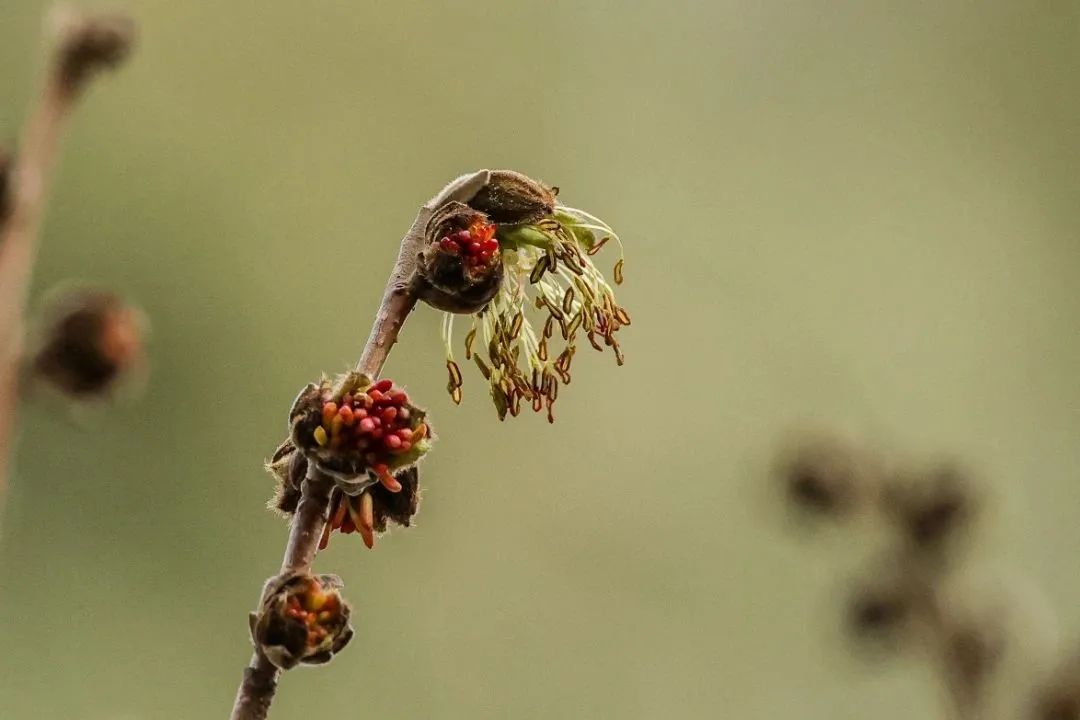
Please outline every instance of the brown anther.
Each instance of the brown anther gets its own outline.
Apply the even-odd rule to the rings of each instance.
[[[613,274],[616,285],[621,285],[623,282],[623,271],[624,259],[619,259],[616,264],[615,263]]]
[[[543,337],[548,339],[552,337],[554,329],[555,317],[549,315],[545,323],[543,330]]]
[[[451,360],[446,362],[449,375],[449,385],[450,389],[459,388],[463,385],[463,380],[460,368],[455,361]]]
[[[579,313],[580,314],[575,315],[567,329],[567,334],[571,339],[575,336],[581,325],[583,316]]]
[[[584,276],[584,270],[581,264],[572,253],[566,253],[562,258],[564,263],[571,272],[578,276]]]
[[[515,315],[510,328],[509,336],[512,340],[516,340],[520,334],[524,319],[523,313],[519,311]]]
[[[558,391],[559,383],[554,377],[550,377],[550,383],[547,388],[546,395],[550,403],[554,403],[558,396]]]
[[[530,283],[535,284],[541,280],[549,265],[548,257],[545,255],[539,259],[537,263],[532,270],[530,274]]]
[[[605,236],[599,241],[590,248],[588,249],[587,254],[591,256],[596,255],[610,239],[610,236]]]
[[[565,314],[570,314],[575,296],[574,289],[571,287],[566,289],[562,304],[562,309]]]
[[[580,292],[591,301],[595,301],[595,295],[593,291],[583,279],[579,277],[574,277],[573,282]]]
[[[479,355],[474,355],[473,358],[475,363],[479,369],[483,376],[485,380],[489,380],[491,376],[490,368],[486,364]]]

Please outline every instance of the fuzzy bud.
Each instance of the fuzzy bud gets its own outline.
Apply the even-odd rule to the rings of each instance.
[[[404,527],[409,527],[418,510],[420,499],[419,471],[416,465],[394,473],[394,477],[401,488],[394,492],[381,483],[374,484],[363,491],[372,497],[371,531],[379,533],[385,532],[391,523]],[[282,443],[267,464],[267,470],[277,479],[277,489],[269,505],[286,517],[291,517],[297,509],[302,493],[302,484],[307,474],[308,458],[297,450],[291,439]],[[345,534],[360,529],[354,519],[359,509],[355,498],[350,499],[338,490],[331,499],[330,518],[324,535],[328,537],[330,531],[340,530]],[[350,502],[351,506],[342,513],[337,512],[341,502]]]
[[[514,225],[535,223],[552,215],[555,209],[557,189],[549,187],[518,172],[507,170],[491,171],[488,183],[478,191],[469,204],[473,208],[485,214],[493,222],[500,225]]]
[[[302,484],[307,474],[308,462],[306,456],[298,450],[290,437],[279,445],[270,460],[266,464],[266,468],[278,481],[277,488],[269,506],[287,517],[295,513],[302,495]]]
[[[1080,720],[1080,655],[1074,655],[1063,661],[1050,678],[1036,689],[1029,717],[1033,720]]]
[[[335,575],[324,575],[292,574],[268,580],[258,612],[251,615],[250,623],[253,642],[276,667],[286,670],[301,664],[315,665],[327,663],[350,641],[354,631],[349,623],[351,610],[340,594],[343,582]]]
[[[130,17],[119,14],[104,14],[92,16],[70,15],[66,13],[58,18],[59,36],[57,51],[57,66],[58,80],[66,93],[76,95],[86,84],[88,79],[101,69],[112,69],[120,65],[128,56],[134,44],[136,29],[134,21]]]
[[[1005,636],[1000,622],[982,622],[972,618],[965,618],[958,622],[954,620],[946,623],[941,633],[943,669],[949,675],[954,692],[962,693],[969,704],[974,704],[989,684],[992,675],[1001,663],[1005,650]]]
[[[495,227],[486,216],[459,202],[449,202],[438,209],[430,219],[425,231],[425,245],[418,258],[417,271],[421,282],[420,298],[435,308],[456,313],[473,313],[483,308],[499,292],[504,273],[499,243],[495,236]]]
[[[902,585],[896,584],[867,585],[859,589],[849,598],[847,624],[853,637],[878,641],[886,638],[894,639],[909,622],[912,614],[911,598]]]
[[[777,476],[791,505],[797,510],[813,516],[845,518],[864,505],[874,489],[877,476],[875,466],[867,455],[839,438],[824,435],[815,435],[800,438],[783,452],[777,466]]]
[[[139,311],[126,304],[116,295],[105,290],[80,289],[58,296],[46,309],[41,338],[32,358],[32,371],[36,377],[72,398],[83,399],[100,396],[109,392],[121,378],[144,362],[143,335],[143,318]]]
[[[350,372],[331,382],[328,378],[306,387],[297,398],[290,413],[291,441],[322,472],[332,477],[339,489],[354,497],[376,482],[381,482],[394,492],[399,485],[393,475],[416,464],[430,448],[433,436],[424,411],[411,403],[405,391],[387,379],[375,381],[360,373]]]
[[[911,545],[920,551],[944,551],[966,529],[970,527],[977,513],[979,502],[968,476],[952,464],[938,464],[925,468],[904,470],[895,474],[887,484],[883,497],[885,511]]]

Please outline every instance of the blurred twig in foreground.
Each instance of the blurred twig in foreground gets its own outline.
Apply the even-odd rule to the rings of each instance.
[[[79,98],[91,79],[102,69],[115,67],[128,56],[134,37],[134,23],[125,16],[108,14],[78,15],[65,11],[55,15],[56,37],[48,63],[44,82],[26,126],[22,141],[0,190],[5,195],[0,205],[0,501],[6,491],[8,467],[12,450],[22,357],[24,346],[26,302],[49,185],[68,120]]]

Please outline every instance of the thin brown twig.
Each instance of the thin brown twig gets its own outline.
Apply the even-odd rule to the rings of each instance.
[[[489,171],[483,170],[456,178],[437,195],[422,206],[412,226],[403,239],[370,334],[355,369],[374,378],[379,375],[405,321],[417,302],[416,258],[423,246],[425,227],[435,210],[450,201],[468,202],[489,181]],[[302,490],[300,503],[292,521],[281,573],[309,573],[317,550],[317,545],[325,525],[328,520],[331,482],[311,465]],[[277,688],[280,671],[256,648],[239,686],[231,715],[232,720],[265,720]]]
[[[26,303],[50,181],[70,115],[87,81],[100,68],[114,66],[125,58],[132,44],[134,28],[130,18],[116,15],[88,15],[64,18],[49,60],[45,81],[28,121],[12,172],[9,191],[9,211],[0,233],[0,507],[5,493],[15,425],[21,359],[24,343],[24,319]]]

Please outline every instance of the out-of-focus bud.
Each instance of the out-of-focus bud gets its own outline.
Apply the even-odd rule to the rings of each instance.
[[[1080,720],[1080,656],[1075,656],[1066,660],[1058,669],[1052,678],[1037,689],[1029,716],[1033,720]]]
[[[325,575],[291,574],[268,581],[259,610],[251,615],[251,629],[253,642],[276,667],[286,670],[301,664],[317,665],[329,662],[351,639],[353,631],[349,623],[351,609],[340,595],[341,581],[337,576]]]
[[[515,171],[507,170],[495,170],[490,173],[489,182],[478,191],[469,204],[473,208],[487,215],[491,222],[502,225],[512,225],[534,223],[553,215],[555,209],[557,189],[547,186]]]
[[[898,582],[870,584],[857,588],[849,599],[846,624],[852,636],[857,640],[878,642],[885,641],[896,642],[910,626],[914,608],[912,591],[905,584]]]
[[[358,495],[374,482],[380,482],[391,492],[400,491],[400,484],[393,474],[415,465],[430,449],[433,436],[424,411],[411,403],[407,393],[388,379],[374,381],[361,373],[351,372],[332,380],[326,379],[306,387],[297,398],[290,413],[291,441],[322,472],[332,477],[339,488],[348,495]],[[278,462],[284,458],[283,450]]]
[[[438,209],[429,221],[425,234],[426,244],[418,259],[417,270],[420,281],[419,297],[435,308],[454,313],[473,313],[483,309],[499,291],[504,273],[499,242],[495,236],[496,229],[486,216],[459,202],[450,202]]]
[[[64,8],[54,18],[58,34],[57,67],[58,79],[63,89],[70,94],[76,94],[85,86],[88,79],[98,71],[117,67],[128,57],[134,44],[136,29],[134,21],[126,15],[114,14],[83,15]]]
[[[943,551],[972,523],[979,508],[979,501],[970,478],[953,463],[937,463],[928,467],[905,469],[894,474],[886,484],[882,497],[885,513],[892,518],[906,539],[917,549],[924,551]]]
[[[144,364],[143,334],[145,322],[142,314],[112,292],[94,289],[79,289],[57,296],[45,310],[40,339],[32,356],[31,366],[34,376],[72,398],[83,399],[103,396],[113,389],[119,380]]]
[[[816,433],[796,437],[781,453],[776,465],[776,475],[790,504],[798,511],[821,517],[846,518],[867,505],[878,490],[878,467],[866,452],[837,437]]]
[[[943,668],[950,678],[950,683],[954,693],[963,698],[966,704],[973,707],[977,705],[995,670],[999,665],[1005,650],[1005,633],[1000,623],[994,618],[963,617],[946,619],[941,630],[941,647]]]

